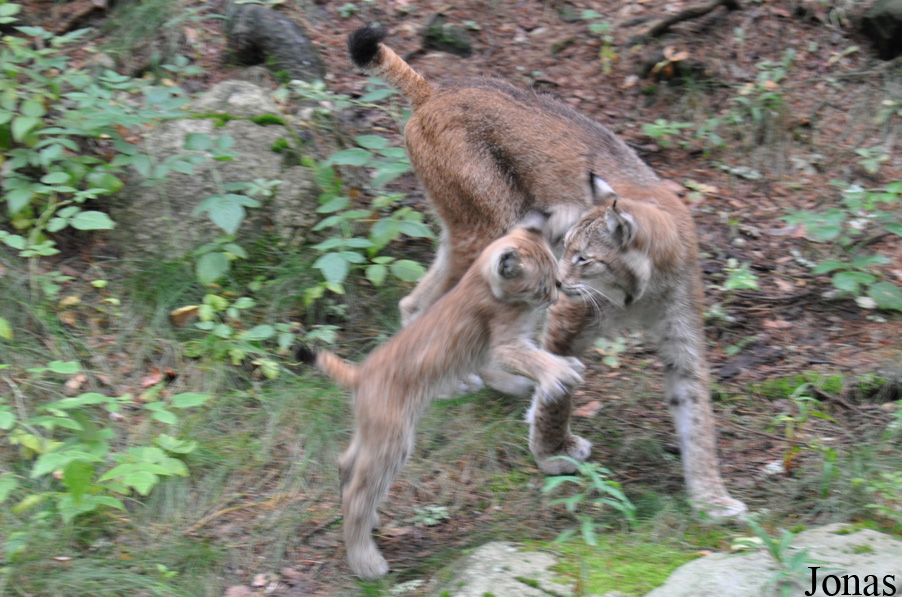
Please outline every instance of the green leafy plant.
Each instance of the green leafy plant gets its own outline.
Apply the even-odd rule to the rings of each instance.
[[[830,274],[833,287],[853,295],[860,304],[865,294],[876,306],[887,309],[902,310],[902,291],[897,285],[882,279],[875,267],[889,263],[889,258],[878,254],[859,254],[868,242],[869,234],[891,233],[902,237],[902,182],[894,182],[877,190],[835,183],[842,191],[842,207],[831,208],[823,212],[797,211],[782,218],[792,225],[804,225],[807,238],[817,243],[829,243],[843,252],[836,258],[823,260],[813,266],[812,274]]]
[[[656,141],[656,143],[662,147],[671,147],[673,144],[673,138],[679,136],[683,130],[693,127],[692,123],[680,122],[672,122],[665,119],[656,119],[654,123],[646,123],[642,125],[642,129],[645,134]]]
[[[902,472],[896,471],[881,474],[876,478],[869,479],[857,478],[853,480],[853,486],[861,486],[876,500],[866,506],[872,509],[881,517],[891,522],[898,528],[902,528]]]
[[[203,298],[202,304],[198,306],[196,314],[199,320],[193,326],[207,333],[202,339],[189,341],[186,345],[186,355],[193,357],[209,356],[215,360],[228,359],[234,365],[240,365],[247,357],[253,357],[253,363],[266,378],[274,378],[278,376],[279,366],[262,344],[266,341],[275,339],[281,352],[287,352],[295,340],[292,325],[288,323],[261,324],[245,329],[242,314],[256,306],[256,301],[249,297],[244,296],[231,301],[223,296],[208,293]],[[190,309],[196,306],[188,306],[181,309]]]
[[[600,40],[601,44],[599,51],[599,59],[602,65],[602,70],[604,74],[610,74],[613,68],[613,64],[618,58],[614,45],[613,28],[612,24],[596,11],[589,9],[584,9],[581,13],[580,17],[584,20],[589,22],[589,31]]]
[[[324,296],[326,290],[344,295],[346,279],[353,270],[363,270],[366,279],[375,286],[381,286],[389,275],[403,281],[414,282],[426,272],[418,262],[379,254],[385,247],[403,235],[414,238],[434,239],[435,235],[424,222],[422,214],[402,204],[405,195],[396,193],[380,193],[367,204],[351,198],[352,190],[347,189],[338,172],[340,168],[363,167],[371,171],[370,185],[378,189],[409,171],[411,166],[403,148],[390,146],[384,137],[370,134],[355,137],[356,147],[340,150],[320,162],[306,156],[301,162],[313,169],[321,191],[317,212],[325,217],[312,229],[330,231],[328,238],[311,247],[321,253],[312,266],[323,274],[323,282],[304,290],[304,303],[308,306]],[[394,95],[393,89],[375,88],[356,101],[341,94],[331,94],[318,85],[299,85],[299,93],[306,99],[314,99],[331,107],[320,111],[322,116],[331,118],[335,110],[353,106],[379,107],[373,103]]]
[[[577,468],[578,476],[565,475],[548,477],[542,490],[546,494],[567,483],[575,484],[579,488],[578,492],[566,497],[553,500],[550,505],[564,504],[569,512],[574,513],[579,510],[577,517],[580,523],[580,533],[585,543],[593,546],[597,544],[595,514],[610,507],[620,513],[629,525],[636,525],[636,508],[623,492],[620,484],[610,478],[611,471],[594,463],[577,461],[569,457],[561,456],[559,458],[574,464]],[[567,540],[577,532],[569,530],[562,533],[555,541],[561,542]]]
[[[795,57],[795,50],[787,49],[780,63],[776,64],[769,61],[762,61],[756,65],[759,72],[754,82],[748,84],[741,88],[738,95],[731,99],[733,107],[726,120],[737,126],[746,127],[751,124],[756,138],[761,142],[767,140],[769,131],[774,123],[783,118],[787,110],[785,100],[779,85],[784,80]]]
[[[766,584],[766,586],[776,585],[783,597],[789,597],[805,587],[810,572],[808,567],[812,564],[821,564],[821,562],[811,559],[807,549],[793,551],[792,542],[796,534],[788,530],[784,530],[779,540],[773,539],[762,526],[750,517],[745,520],[751,530],[755,533],[757,541],[747,538],[740,538],[733,543],[739,546],[758,549],[759,545],[763,545],[778,567],[777,571]]]
[[[784,429],[784,435],[790,446],[784,454],[784,467],[787,471],[791,470],[796,457],[803,449],[818,453],[824,458],[823,473],[824,491],[828,492],[830,482],[835,476],[835,471],[832,466],[836,459],[836,452],[831,448],[824,446],[816,437],[809,441],[804,441],[801,433],[811,418],[816,418],[836,422],[835,419],[817,409],[819,401],[810,395],[811,383],[803,383],[796,388],[789,397],[790,402],[793,406],[792,412],[783,412],[774,419],[775,423],[782,424]]]
[[[13,404],[8,404],[8,399],[0,397],[0,429],[5,432],[7,444],[18,448],[22,461],[30,463],[26,468],[29,480],[53,477],[49,484],[23,483],[15,472],[0,475],[0,503],[17,494],[25,494],[11,509],[19,514],[40,506],[59,516],[66,523],[83,514],[109,508],[125,510],[122,498],[135,492],[145,497],[164,476],[188,476],[188,470],[181,457],[196,449],[196,442],[179,439],[165,433],[157,433],[151,445],[135,446],[124,449],[119,447],[115,425],[109,424],[109,415],[120,415],[125,408],[142,410],[149,419],[170,427],[180,421],[177,412],[202,405],[210,398],[207,394],[181,393],[163,399],[160,392],[149,392],[147,401],[142,403],[127,395],[116,397],[90,392],[41,404],[29,409],[23,392],[11,378],[4,376],[5,384],[14,390]],[[77,362],[54,361],[44,366],[27,370],[32,383],[46,376],[66,376],[78,374],[81,370]]]
[[[748,262],[741,264],[734,258],[729,258],[726,265],[725,270],[728,274],[724,282],[723,287],[728,293],[735,290],[759,290],[758,277],[748,269]]]
[[[614,339],[599,338],[596,342],[595,347],[595,351],[602,355],[602,362],[609,367],[618,369],[621,363],[619,357],[623,353],[628,349],[627,340],[621,336]]]
[[[879,171],[881,164],[889,160],[890,157],[882,147],[862,148],[855,149],[855,153],[861,158],[857,162],[870,174],[875,174]]]

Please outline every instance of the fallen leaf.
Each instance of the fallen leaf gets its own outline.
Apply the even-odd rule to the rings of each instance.
[[[80,373],[68,379],[65,383],[65,387],[71,390],[76,390],[80,389],[83,384],[87,381],[87,377],[84,373]]]
[[[57,314],[60,321],[67,325],[71,327],[77,327],[77,318],[75,313],[71,311],[64,311]]]
[[[147,388],[155,385],[159,383],[163,380],[164,375],[161,371],[157,369],[153,369],[149,374],[142,378],[140,384],[142,388]]]
[[[230,587],[224,592],[223,597],[251,597],[255,594],[252,589],[246,586],[242,585],[236,585],[231,587]]]
[[[197,305],[190,305],[188,306],[180,307],[170,312],[170,319],[173,325],[180,327],[185,327],[193,321],[197,317],[199,306]]]
[[[777,278],[773,282],[777,285],[781,292],[785,293],[789,293],[795,289],[795,285],[792,283],[782,279]]]
[[[602,409],[602,404],[599,400],[594,400],[580,407],[573,411],[574,416],[585,418],[590,418],[596,415]]]
[[[76,305],[80,303],[80,297],[74,295],[70,295],[60,300],[59,306],[63,308]]]
[[[784,329],[791,328],[792,324],[784,320],[766,320],[762,323],[764,327],[770,329]]]
[[[67,556],[57,556],[52,558],[54,561],[63,562],[68,562],[72,560],[74,558]]]

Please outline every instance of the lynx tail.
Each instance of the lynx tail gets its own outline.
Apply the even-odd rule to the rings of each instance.
[[[387,35],[386,29],[377,25],[366,25],[354,31],[348,38],[348,51],[354,64],[370,75],[379,77],[398,89],[413,105],[415,110],[428,101],[433,94],[432,86],[389,47],[381,43]]]

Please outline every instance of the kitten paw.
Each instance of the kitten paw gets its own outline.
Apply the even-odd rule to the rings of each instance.
[[[563,443],[560,449],[554,452],[537,454],[534,450],[534,456],[540,470],[547,475],[556,475],[573,474],[578,470],[576,464],[558,456],[566,456],[580,462],[585,462],[591,454],[591,442],[577,435],[570,435]]]

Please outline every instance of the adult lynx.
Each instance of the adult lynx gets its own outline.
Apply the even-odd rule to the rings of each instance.
[[[621,320],[649,329],[659,344],[659,353],[665,364],[666,394],[678,431],[690,501],[714,516],[734,516],[746,511],[745,505],[730,497],[721,479],[717,461],[701,312],[703,300],[694,227],[686,206],[627,145],[606,128],[549,97],[494,79],[474,79],[437,90],[384,43],[385,30],[367,25],[351,34],[347,43],[354,64],[398,88],[414,107],[404,133],[410,160],[442,222],[443,232],[436,258],[415,290],[401,301],[402,322],[408,323],[456,283],[477,254],[533,208],[551,214],[551,237],[556,244],[578,220],[581,233],[571,234],[563,264],[574,298],[588,292],[593,300],[584,302],[564,301],[551,310],[545,342],[551,352],[573,356],[582,352],[594,334],[613,333]],[[570,397],[549,402],[536,394],[530,414],[530,446],[543,472],[570,472],[573,467],[553,456],[568,455],[582,461],[589,457],[589,442],[569,433]],[[579,253],[577,242],[602,248],[595,262],[604,272],[566,262]],[[612,195],[619,194],[619,211],[612,207]],[[608,292],[608,300],[602,300],[597,292]]]
[[[582,364],[575,358],[557,356],[537,348],[533,342],[539,317],[558,297],[555,260],[540,228],[528,222],[485,248],[457,285],[390,340],[374,350],[360,366],[351,365],[328,351],[314,353],[302,347],[299,358],[317,367],[354,392],[355,431],[350,446],[340,459],[344,538],[350,567],[360,577],[371,578],[385,574],[389,570],[371,535],[379,505],[413,449],[416,425],[430,401],[488,362],[505,371],[533,380],[544,400],[554,402],[565,397],[581,379]]]

